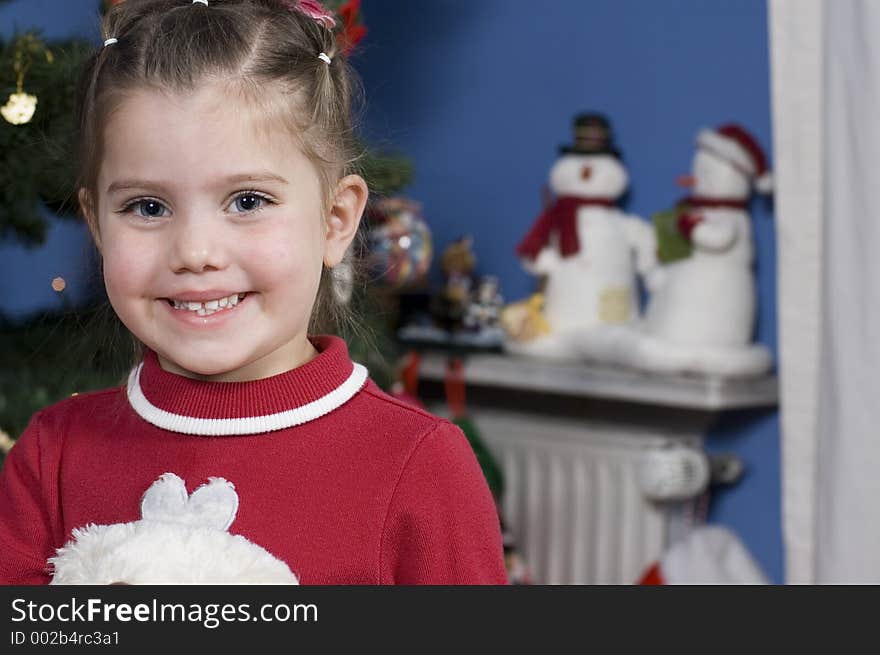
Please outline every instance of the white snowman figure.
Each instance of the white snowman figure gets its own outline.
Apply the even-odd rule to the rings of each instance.
[[[561,155],[550,170],[549,185],[556,199],[537,219],[516,250],[525,270],[545,277],[543,315],[550,333],[525,341],[507,340],[505,347],[509,352],[563,360],[577,355],[577,343],[598,326],[630,323],[638,317],[637,272],[645,273],[656,265],[654,231],[640,218],[626,214],[617,206],[628,185],[628,173],[614,144],[609,120],[600,114],[581,114],[574,119],[574,145],[560,147]]]
[[[677,227],[693,248],[690,255],[654,269],[646,279],[650,297],[644,316],[636,329],[608,330],[581,350],[587,359],[620,364],[658,373],[689,373],[733,377],[761,375],[771,367],[771,355],[766,347],[752,343],[756,311],[756,292],[753,268],[754,251],[750,216],[747,205],[754,187],[761,192],[770,192],[771,180],[764,154],[754,137],[739,125],[727,124],[715,130],[704,129],[699,132],[692,168],[693,195],[681,201]]]

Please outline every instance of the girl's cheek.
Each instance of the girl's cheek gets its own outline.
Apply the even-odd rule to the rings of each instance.
[[[248,266],[254,275],[270,277],[286,271],[306,271],[313,259],[312,246],[306,247],[312,241],[301,238],[282,238],[277,236],[270,238],[251,241],[240,253],[241,261],[248,262]]]
[[[114,249],[106,253],[104,257],[104,280],[108,293],[131,292],[140,286],[144,286],[147,281],[147,272],[144,267],[145,262],[143,258],[121,252]]]

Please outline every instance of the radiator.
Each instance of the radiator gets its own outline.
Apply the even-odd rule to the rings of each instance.
[[[501,466],[506,481],[502,506],[505,521],[536,584],[633,584],[649,565],[657,560],[667,546],[703,520],[697,500],[657,503],[645,498],[639,485],[639,465],[647,451],[679,444],[701,449],[700,435],[686,437],[626,431],[618,425],[586,424],[516,413],[472,409],[471,416],[485,442]]]

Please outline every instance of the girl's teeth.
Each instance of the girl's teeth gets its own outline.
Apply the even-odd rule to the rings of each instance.
[[[206,316],[221,310],[221,309],[235,307],[246,294],[232,294],[230,296],[202,303],[196,302],[187,302],[172,300],[172,303],[175,309],[187,310],[196,312],[200,316]]]

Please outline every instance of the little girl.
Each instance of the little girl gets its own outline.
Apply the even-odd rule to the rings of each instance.
[[[334,336],[309,336],[314,314],[333,300],[331,269],[343,263],[369,194],[364,180],[351,172],[355,154],[350,112],[353,77],[335,42],[331,16],[312,0],[126,0],[108,13],[103,26],[106,42],[85,70],[78,97],[82,173],[79,203],[102,257],[106,289],[115,313],[144,346],[144,359],[130,374],[127,387],[74,396],[36,414],[0,471],[0,582],[7,584],[47,583],[53,573],[47,563],[79,527],[131,522],[141,517],[141,496],[164,475],[178,476],[189,492],[217,477],[231,482],[240,501],[232,531],[284,561],[301,584],[504,584],[506,580],[497,512],[483,475],[463,434],[449,422],[392,399],[369,380],[365,368],[349,359],[344,341]]]

